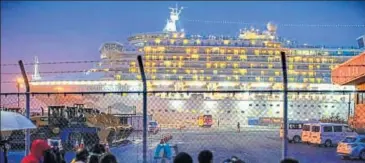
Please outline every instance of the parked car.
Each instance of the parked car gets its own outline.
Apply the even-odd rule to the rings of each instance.
[[[346,125],[347,124],[326,123],[318,123],[312,125],[310,136],[310,142],[311,144],[324,145],[327,147],[329,147],[335,144],[337,144],[342,140],[348,136],[357,136],[357,133]]]
[[[160,131],[160,127],[158,123],[155,121],[150,121],[148,124],[148,132],[155,134],[156,134]]]
[[[342,156],[343,159],[359,158],[363,160],[365,160],[365,135],[360,135],[362,136],[351,136],[347,137],[338,144],[337,149],[337,154],[341,156]]]

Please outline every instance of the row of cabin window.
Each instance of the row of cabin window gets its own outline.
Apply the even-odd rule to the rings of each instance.
[[[267,44],[260,42],[259,43],[253,42],[241,42],[239,43],[235,42],[231,42],[227,44],[223,42],[201,42],[197,43],[196,41],[192,42],[180,42],[175,41],[173,42],[169,41],[165,42],[157,41],[149,41],[143,44],[146,46],[158,46],[163,45],[170,46],[168,45],[181,46],[187,46],[191,45],[196,46],[220,46],[241,47],[264,47],[279,48],[282,46],[279,44]],[[325,55],[323,56],[330,55],[341,55],[345,52],[346,55],[354,55],[358,54],[356,52],[342,51],[319,51],[297,50],[293,50],[292,54],[299,55],[316,55],[320,56]],[[289,48],[300,48],[300,46],[292,46]]]
[[[214,76],[209,78],[203,78],[196,76],[197,77],[191,76],[185,76],[180,80],[191,80],[191,81],[195,80],[208,81],[206,80],[213,81],[223,81],[221,80],[236,81],[255,82],[282,82],[282,78],[278,77],[239,77],[238,79],[233,76],[234,77],[224,77]],[[294,82],[313,83],[330,83],[331,81],[331,79],[325,79],[320,78],[320,80],[310,80],[303,78],[304,79],[290,78],[287,80],[290,82]],[[149,78],[153,80],[160,79],[175,80],[179,80],[181,79],[176,76],[171,75],[167,76],[163,76],[160,78],[154,77]]]
[[[237,74],[244,75],[252,75],[256,76],[261,75],[278,76],[282,76],[281,71],[279,71],[275,69],[250,69],[252,68],[244,69],[232,69],[225,67],[223,67],[227,69],[223,70],[219,70],[218,72],[217,68],[204,68],[204,66],[199,66],[199,68],[190,68],[192,69],[178,68],[167,69],[165,68],[152,68],[146,67],[145,71],[148,73],[153,73],[162,72],[168,74],[169,74],[169,72],[176,74],[203,74],[205,75],[212,74],[231,75]],[[300,77],[298,78],[305,77],[331,77],[331,75],[330,71],[322,72],[306,71],[296,72],[298,71],[289,70],[288,73],[288,77]],[[129,71],[133,72],[137,72],[138,68],[137,67],[133,67],[128,69]],[[118,71],[124,71],[128,70],[124,68],[122,69],[118,69]]]
[[[270,76],[280,76],[279,78],[281,77],[281,73],[279,71],[269,70],[254,70],[246,69],[227,71],[220,70],[220,71],[213,69],[214,68],[208,69],[203,69],[199,70],[193,69],[192,70],[186,69],[178,69],[180,70],[174,69],[170,70],[162,68],[146,68],[146,73],[150,74],[150,73],[154,74],[161,73],[161,72],[166,74],[159,74],[163,76],[164,75],[169,75],[178,74],[187,75],[186,78],[188,78],[188,75],[200,75],[198,74],[207,75],[226,75],[226,77],[230,77],[235,78],[235,76],[229,76],[232,75],[238,75],[253,76],[262,78],[264,81],[267,76],[270,82],[271,78],[275,78]],[[301,75],[298,71],[297,73],[288,73],[288,78],[289,82],[299,81],[306,82],[316,82],[327,81],[326,76],[330,82],[330,73],[328,72],[317,73],[315,72],[301,72]],[[138,68],[128,68],[129,72],[133,73],[137,73],[138,72]],[[256,79],[259,80],[261,79]]]
[[[231,112],[230,110],[225,112],[228,114],[232,113]],[[242,110],[242,111],[239,112],[243,114],[246,112]],[[169,112],[169,110],[167,109],[163,110],[166,112]],[[152,108],[151,112],[155,112],[154,108],[153,110]],[[176,112],[176,110],[171,110],[171,112]],[[276,114],[279,114],[281,112],[277,111]],[[160,109],[161,110],[156,110],[159,112],[163,111]],[[209,113],[211,111],[206,111],[206,113]],[[237,112],[238,111],[234,112],[237,113]]]
[[[223,56],[219,55],[215,56],[215,55],[211,56],[196,54],[191,54],[191,56],[190,57],[186,56],[171,56],[163,55],[157,56],[159,55],[154,55],[146,54],[145,56],[146,60],[179,60],[184,61],[188,60],[207,61],[207,60],[214,61],[214,60],[219,61],[241,60],[242,61],[251,61],[272,62],[280,62],[280,58],[276,57],[265,56],[247,55],[238,55],[240,56],[231,55]],[[346,59],[336,58],[328,59],[330,58],[316,59],[310,59],[302,57],[300,60],[295,60],[295,63],[303,63],[324,64],[341,63],[345,61],[346,61]],[[290,63],[294,63],[294,59],[290,58],[289,58],[288,62]]]
[[[225,112],[228,113],[226,114],[230,114],[232,112],[230,110]],[[275,114],[280,114],[281,112],[280,111],[276,111]],[[165,109],[164,112],[169,112],[169,110],[167,109]],[[243,114],[246,112],[242,110],[242,111],[239,112]],[[156,112],[160,112],[163,110],[159,109],[161,110],[156,110]],[[307,112],[303,112],[303,115],[307,115]],[[322,113],[323,112],[318,112],[318,115],[321,115]],[[302,113],[300,112],[295,112],[299,115]],[[175,110],[171,110],[172,113],[173,111],[173,113],[177,111]],[[154,108],[153,110],[152,108],[151,112],[155,112]],[[206,111],[207,114],[211,113],[209,112],[211,111]],[[239,113],[237,111],[234,113]]]
[[[184,44],[184,42],[180,42],[174,41],[172,44],[170,41],[166,42],[161,42],[157,43],[154,41],[150,41],[152,42],[146,42],[145,45],[148,46],[166,45],[169,46],[167,45],[181,46],[186,45],[203,46],[224,46],[241,47],[270,47],[268,46],[267,46],[263,43],[256,43],[254,44],[250,42],[244,42],[236,43],[238,42],[233,43],[233,42],[229,44],[225,44],[222,42],[223,43],[217,42],[202,42],[198,43],[194,41],[195,42],[189,42],[189,44]],[[274,46],[276,47],[280,47],[280,45],[278,44]]]
[[[281,65],[277,64],[267,63],[260,63],[262,64],[256,63],[251,63],[243,64],[239,62],[234,63],[230,63],[230,62],[226,63],[224,62],[220,63],[217,61],[209,61],[209,63],[196,63],[192,62],[184,63],[185,62],[178,63],[174,63],[169,61],[166,61],[158,63],[152,62],[147,62],[146,67],[176,67],[182,67],[187,68],[185,67],[204,68],[236,68],[234,69],[243,68],[256,68],[260,69],[265,68],[276,69],[280,69]],[[336,65],[328,65],[324,66],[319,64],[315,66],[316,65],[294,64],[289,64],[288,67],[289,70],[329,70],[333,69]],[[132,68],[136,68],[138,66],[135,64],[130,64],[131,69]]]
[[[272,50],[265,50],[263,46],[262,49],[238,49],[222,48],[214,50],[212,47],[212,49],[208,48],[192,48],[193,49],[191,50],[187,50],[187,48],[191,48],[191,47],[186,46],[188,47],[170,47],[158,49],[159,48],[140,49],[140,51],[144,51],[147,53],[151,53],[151,52],[156,54],[159,53],[185,53],[190,54],[194,53],[205,54],[236,54],[241,53],[242,55],[242,51],[250,51],[247,53],[258,55],[279,55],[280,53],[280,49]],[[315,51],[303,51],[303,53],[298,53],[296,50],[292,50],[287,52],[289,55],[312,56],[336,56],[343,55],[341,54],[343,53],[338,53],[338,51],[325,51],[321,50]],[[343,54],[345,56],[351,56],[360,53],[355,51],[356,52],[346,52],[346,54]],[[236,46],[239,47],[256,47],[254,46]],[[330,60],[327,62],[333,62],[336,60]],[[317,59],[316,58],[317,62],[322,62]],[[315,60],[311,61],[315,63]],[[261,47],[262,46],[255,46],[257,47]],[[148,46],[150,45],[146,45],[144,46]]]
[[[282,82],[282,78],[278,77],[240,77],[236,78],[235,76],[227,77],[228,76],[222,77],[218,76],[214,76],[207,78],[207,77],[195,75],[195,78],[193,74],[188,75],[186,74],[182,77],[181,78],[174,74],[170,74],[167,76],[163,74],[157,74],[157,76],[155,75],[150,75],[152,76],[147,78],[153,80],[161,79],[172,80],[188,80],[193,81],[197,80],[204,81],[220,81],[224,80],[235,81],[254,82]],[[331,83],[331,79],[329,78],[316,78],[319,80],[314,79],[302,78],[289,78],[288,81],[291,82],[315,83]],[[159,76],[161,77],[156,77]]]
[[[307,107],[309,105],[303,105],[303,107]],[[265,107],[266,105],[267,104],[263,104],[261,105]],[[280,107],[280,104],[275,105],[278,107]],[[326,108],[329,106],[327,105],[323,106]],[[249,104],[249,106],[253,106],[253,104]],[[270,107],[274,106],[272,105],[274,104],[270,104]],[[290,105],[290,107],[294,107],[294,105]],[[297,105],[297,107],[301,107],[301,105]],[[314,105],[310,105],[310,107],[314,107]],[[333,106],[332,104],[332,108],[335,108],[334,104]],[[319,108],[321,108],[321,105],[318,105]],[[259,106],[259,104],[256,104],[256,106]]]

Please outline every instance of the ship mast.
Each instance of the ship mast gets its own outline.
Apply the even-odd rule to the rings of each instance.
[[[35,56],[34,61],[34,74],[32,76],[32,80],[36,81],[34,80],[40,80],[41,78],[39,71],[39,61],[37,56]]]
[[[172,7],[168,8],[171,10],[170,13],[170,19],[167,19],[167,22],[163,30],[165,32],[176,32],[177,30],[176,23],[179,19],[179,16],[181,12],[184,8],[185,7],[182,7],[178,8],[177,3],[175,8],[170,8]]]

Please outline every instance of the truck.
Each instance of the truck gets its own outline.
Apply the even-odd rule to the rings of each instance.
[[[213,122],[212,115],[201,115],[197,117],[198,121],[198,126],[201,127],[208,127],[208,128],[212,126],[213,124]]]
[[[90,147],[97,143],[107,143],[111,145],[127,138],[131,134],[132,130],[131,126],[124,124],[122,124],[118,117],[108,114],[106,114],[97,109],[93,108],[87,108],[80,104],[76,104],[72,107],[62,106],[48,106],[48,116],[35,116],[31,118],[37,127],[37,129],[31,132],[31,140],[39,138],[43,139],[50,138],[58,138],[62,140],[63,146],[66,150],[72,149],[74,145],[83,140],[85,146]]]
[[[136,131],[143,131],[143,115],[141,114],[114,114],[114,116],[116,116],[120,118],[122,122],[123,122],[131,126],[132,126],[133,130]],[[157,121],[153,119],[153,116],[151,115],[147,115],[147,123],[148,131],[151,133],[156,134],[159,130],[160,132],[160,127]]]

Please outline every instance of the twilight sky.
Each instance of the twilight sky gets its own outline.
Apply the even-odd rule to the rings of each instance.
[[[162,31],[169,14],[168,7],[174,6],[176,2],[73,2],[45,2],[1,2],[1,64],[8,63],[16,63],[20,58],[25,62],[31,62],[36,54],[39,58],[40,62],[80,60],[95,60],[99,59],[98,49],[103,42],[112,41],[125,42],[127,37],[135,33]],[[316,2],[214,2],[179,2],[179,4],[187,8],[181,13],[181,23],[188,34],[221,34],[234,36],[238,34],[239,29],[247,26],[236,24],[208,24],[200,22],[193,22],[188,20],[209,20],[257,23],[259,29],[264,29],[267,22],[272,21],[279,24],[365,24],[365,2],[332,2],[326,1]],[[356,38],[365,33],[365,28],[353,27],[278,27],[278,34],[284,37],[294,39],[302,43],[321,45],[346,46],[356,46]],[[40,71],[73,70],[80,70],[93,67],[89,64],[71,65],[62,65],[42,66]],[[14,91],[15,83],[1,83],[2,92]],[[12,66],[2,67],[2,73],[11,72],[19,72],[19,68]],[[12,81],[16,76],[2,75],[1,81]],[[30,72],[32,67],[27,66],[26,69]]]

